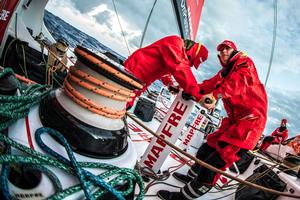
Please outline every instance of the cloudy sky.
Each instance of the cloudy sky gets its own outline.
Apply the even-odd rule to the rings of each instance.
[[[199,81],[209,78],[220,69],[217,58],[216,46],[224,39],[234,40],[239,49],[247,53],[255,62],[261,81],[265,82],[270,59],[274,26],[274,0],[205,0],[198,33],[196,40],[205,44],[209,51],[209,59],[194,73]],[[281,118],[286,117],[288,121],[288,127],[291,135],[300,134],[300,31],[300,14],[298,10],[300,6],[300,0],[278,0],[277,7],[277,31],[273,62],[270,75],[266,87],[269,99],[268,121],[265,134],[268,134],[279,125]],[[143,30],[154,0],[114,0],[121,26],[125,34],[126,42],[124,40],[112,0],[50,0],[46,8],[47,10],[60,17],[72,25],[90,35],[115,51],[126,57],[139,47]],[[162,37],[173,34],[179,34],[170,0],[159,0],[156,4],[143,45],[146,45]]]

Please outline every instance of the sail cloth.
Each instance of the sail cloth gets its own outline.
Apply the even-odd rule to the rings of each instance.
[[[202,9],[204,2],[204,0],[196,0],[198,1],[192,0],[173,0],[174,9],[177,19],[178,25],[182,38],[194,40],[196,37],[200,20],[201,12],[202,14]]]
[[[0,0],[0,43],[1,45],[4,35],[4,34],[11,18],[14,11],[19,1],[20,0],[10,0],[8,1],[4,0]]]

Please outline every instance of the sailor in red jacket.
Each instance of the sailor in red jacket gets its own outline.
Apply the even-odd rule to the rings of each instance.
[[[264,151],[272,144],[279,144],[283,142],[285,142],[288,137],[288,130],[286,124],[287,126],[287,119],[283,119],[282,118],[280,127],[276,128],[272,133],[271,136],[266,136],[263,141],[260,147],[260,150]]]
[[[136,93],[139,95],[146,90],[149,85],[156,80],[172,75],[178,83],[181,88],[183,88],[186,93],[190,94],[196,98],[196,100],[200,100],[202,96],[198,92],[198,87],[197,82],[191,70],[192,65],[197,69],[201,63],[205,61],[208,56],[208,52],[205,46],[199,43],[196,43],[190,40],[184,40],[177,36],[169,36],[161,39],[148,46],[139,49],[132,54],[124,63],[125,69],[141,80],[146,84],[140,93]],[[167,84],[165,80],[163,84]],[[133,101],[129,104],[133,105]]]
[[[196,156],[199,159],[219,169],[224,170],[240,159],[240,156],[248,150],[253,149],[260,138],[265,127],[267,112],[267,96],[264,87],[260,81],[253,61],[245,54],[237,50],[236,45],[231,41],[226,40],[217,46],[218,55],[222,68],[215,76],[210,79],[205,81],[199,85],[200,93],[204,95],[203,98],[207,98],[205,94],[209,94],[216,99],[219,93],[221,95],[228,117],[224,118],[219,129],[213,133],[208,135],[207,140],[199,149]],[[163,190],[158,192],[158,196],[165,200],[174,199],[192,199],[200,197],[210,190],[214,186],[220,175],[212,171],[195,163],[189,170],[187,175],[174,172],[173,177],[187,184],[178,192],[171,192]],[[209,104],[204,103],[203,106],[210,108],[214,108]]]

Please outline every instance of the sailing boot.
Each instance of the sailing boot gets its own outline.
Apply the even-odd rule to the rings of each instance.
[[[172,192],[165,190],[160,190],[157,192],[157,196],[161,199],[166,200],[189,200],[180,192]]]
[[[187,175],[182,174],[177,172],[174,172],[172,175],[174,178],[183,183],[186,184],[194,179],[192,179],[192,178]]]

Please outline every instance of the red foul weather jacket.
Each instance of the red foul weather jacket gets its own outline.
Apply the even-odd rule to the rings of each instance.
[[[207,143],[211,146],[216,148],[226,163],[232,163],[239,159],[235,154],[240,148],[247,149],[253,149],[260,138],[265,127],[267,112],[267,96],[264,87],[260,81],[254,64],[252,60],[242,52],[233,52],[236,54],[231,57],[228,64],[219,71],[214,77],[199,84],[199,88],[202,94],[211,93],[217,98],[218,94],[221,94],[225,109],[227,113],[228,117],[224,118],[219,129],[207,137]],[[218,142],[224,142],[228,144],[228,146],[224,148],[220,147]]]
[[[194,96],[196,100],[200,100],[201,96],[198,92],[198,87],[197,82],[190,68],[194,65],[188,59],[184,45],[184,40],[177,36],[169,36],[164,38],[163,38],[148,46],[139,49],[132,54],[124,63],[125,69],[134,75],[141,80],[146,84],[143,91],[154,81],[161,78],[166,75],[171,74],[182,88],[184,89],[184,91]]]
[[[288,137],[288,129],[283,130],[285,131],[280,132],[280,127],[279,127],[275,129],[271,135],[272,136],[276,137],[275,138],[272,142],[272,143],[277,144],[281,143],[279,142],[284,142]]]

